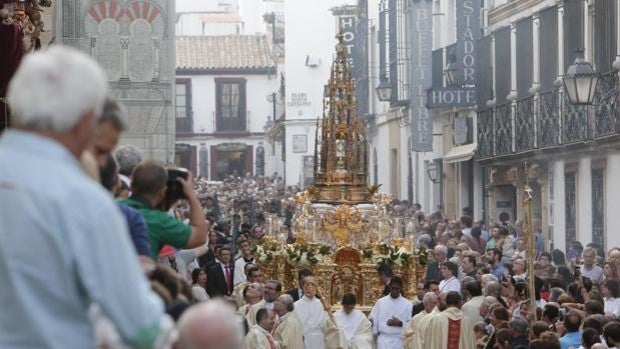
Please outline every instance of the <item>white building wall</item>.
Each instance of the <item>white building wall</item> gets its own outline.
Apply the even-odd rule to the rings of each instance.
[[[352,0],[316,0],[312,1],[284,0],[284,6],[286,41],[285,45],[286,63],[286,140],[287,144],[286,157],[286,184],[291,186],[300,182],[303,156],[313,155],[316,118],[322,116],[323,110],[323,94],[324,86],[328,81],[330,69],[336,43],[336,19],[329,10],[336,6],[357,3]],[[292,142],[293,135],[307,134],[307,152],[303,153],[294,152]],[[313,67],[305,65],[308,56],[310,62]]]
[[[618,234],[617,229],[620,225],[620,197],[620,169],[620,153],[616,152],[608,155],[606,160],[606,178],[605,182],[606,188],[605,196],[606,204],[606,210],[605,214],[607,233],[607,250],[615,246],[620,246],[620,234]]]
[[[216,109],[215,78],[241,78],[246,79],[246,108],[248,112],[248,131],[252,133],[260,133],[265,131],[264,127],[267,121],[272,116],[272,103],[268,102],[266,96],[271,93],[278,90],[279,82],[275,75],[194,75],[190,76],[176,76],[179,78],[191,78],[193,117],[193,131],[197,133],[215,133],[215,117]]]
[[[551,164],[550,165],[550,171],[553,171],[554,199],[554,209],[553,211],[554,215],[553,219],[554,223],[553,232],[553,238],[554,248],[560,249],[566,251],[565,230],[566,225],[565,216],[565,164],[564,160],[558,160]]]

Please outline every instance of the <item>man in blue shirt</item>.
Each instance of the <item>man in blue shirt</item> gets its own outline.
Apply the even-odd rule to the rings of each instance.
[[[94,336],[88,313],[89,306],[95,303],[116,326],[124,342],[135,348],[151,348],[164,342],[172,326],[163,315],[163,303],[152,291],[138,264],[127,230],[127,226],[110,194],[86,176],[77,160],[89,144],[106,95],[106,75],[89,57],[73,49],[60,46],[27,55],[10,83],[7,96],[12,112],[13,129],[7,130],[0,138],[0,289],[0,348],[88,348],[94,346]]]
[[[580,315],[576,311],[572,310],[566,314],[563,323],[566,332],[560,339],[561,349],[579,348],[581,345],[581,338],[582,334],[580,328],[582,320]]]

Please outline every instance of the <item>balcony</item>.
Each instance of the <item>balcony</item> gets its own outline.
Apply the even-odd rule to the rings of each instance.
[[[620,92],[618,74],[615,70],[600,77],[595,94],[594,105],[589,107],[573,105],[561,90],[555,89],[509,103],[500,105],[478,112],[478,158],[483,161],[499,158],[507,158],[536,151],[596,141],[602,141],[611,137],[620,138],[620,111],[618,107]]]

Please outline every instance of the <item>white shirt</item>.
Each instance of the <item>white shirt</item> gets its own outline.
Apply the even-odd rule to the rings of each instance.
[[[605,314],[609,315],[613,315],[615,318],[620,317],[620,298],[615,298],[608,297],[604,298],[604,310]]]
[[[461,286],[460,281],[454,276],[449,279],[445,280],[445,279],[440,282],[439,284],[439,288],[440,292],[446,292],[455,291],[459,293],[461,292]]]

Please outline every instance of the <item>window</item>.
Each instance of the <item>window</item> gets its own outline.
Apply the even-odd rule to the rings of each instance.
[[[193,130],[192,124],[191,91],[191,79],[176,79],[175,101],[176,127],[176,132],[192,132]]]
[[[246,83],[245,79],[215,79],[216,87],[216,121],[217,131],[246,131]]]

